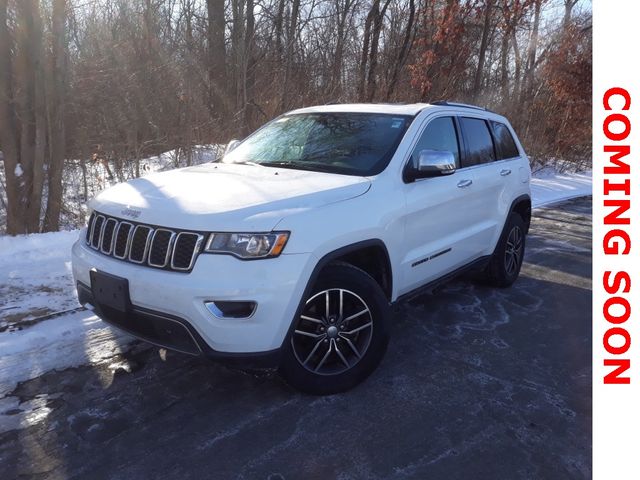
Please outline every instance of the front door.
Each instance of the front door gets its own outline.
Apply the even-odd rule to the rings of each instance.
[[[468,202],[473,195],[475,178],[472,169],[458,169],[454,174],[444,176],[421,179],[404,185],[406,205],[404,222],[405,232],[402,266],[402,279],[399,294],[407,293],[464,265],[473,259],[474,253],[468,248],[469,236],[473,230],[475,207]],[[461,144],[454,119],[450,115],[429,120],[412,152],[411,161],[416,160],[420,151],[427,149],[453,152],[460,167],[461,151]]]

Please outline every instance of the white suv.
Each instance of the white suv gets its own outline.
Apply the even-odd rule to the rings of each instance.
[[[145,176],[110,188],[92,200],[89,225],[73,248],[73,267],[80,303],[94,309],[103,320],[154,344],[187,353],[262,366],[277,366],[288,382],[302,391],[321,394],[343,391],[359,383],[374,370],[384,355],[392,322],[389,306],[470,268],[483,268],[489,282],[502,288],[511,285],[519,275],[531,213],[529,161],[507,119],[482,108],[445,102],[399,105],[369,104],[320,106],[296,110],[276,118],[239,143],[230,144],[224,157],[213,163]]]

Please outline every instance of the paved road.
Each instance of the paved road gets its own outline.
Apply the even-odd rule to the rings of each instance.
[[[20,417],[23,427],[0,434],[0,478],[111,478],[116,479],[161,478],[325,479],[336,478],[379,479],[407,478],[432,479],[582,479],[591,477],[591,200],[584,198],[535,212],[523,274],[513,288],[495,291],[463,278],[445,286],[435,295],[424,295],[399,308],[395,315],[395,329],[386,360],[365,384],[345,394],[321,398],[299,395],[271,374],[248,374],[170,352],[163,360],[157,350],[142,347],[103,366],[88,366],[50,373],[20,385],[13,394],[17,406],[0,417],[0,424]],[[34,412],[27,418],[19,411],[29,404]]]

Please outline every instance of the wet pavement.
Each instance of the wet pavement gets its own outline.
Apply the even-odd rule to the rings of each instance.
[[[157,478],[326,479],[382,479],[405,478],[432,479],[582,479],[591,477],[591,198],[582,198],[535,211],[521,277],[511,289],[496,290],[462,278],[396,308],[390,349],[378,370],[362,385],[348,393],[327,397],[311,397],[296,393],[271,372],[243,372],[171,352],[164,355],[142,344],[107,363],[51,372],[19,385],[11,395],[0,400],[0,479],[48,478],[135,479]]]

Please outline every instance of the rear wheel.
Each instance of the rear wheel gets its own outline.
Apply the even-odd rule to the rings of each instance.
[[[525,250],[526,228],[524,221],[517,213],[512,213],[509,217],[505,228],[494,253],[486,270],[486,276],[489,283],[495,286],[502,287],[508,287],[512,285],[518,277],[522,265]]]
[[[350,389],[365,379],[378,365],[385,353],[388,341],[388,325],[389,307],[386,297],[374,279],[365,272],[349,264],[337,263],[325,268],[305,302],[300,315],[295,321],[295,326],[286,348],[281,370],[283,377],[294,387],[304,392],[321,395],[336,393]]]

